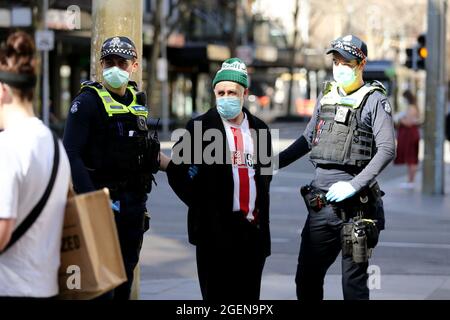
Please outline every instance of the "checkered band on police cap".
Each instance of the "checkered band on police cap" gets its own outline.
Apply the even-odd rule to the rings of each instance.
[[[116,55],[128,59],[137,58],[137,54],[135,45],[134,45],[133,41],[126,37],[120,36],[109,38],[106,40],[104,42],[101,49],[101,55],[100,60],[110,55]]]

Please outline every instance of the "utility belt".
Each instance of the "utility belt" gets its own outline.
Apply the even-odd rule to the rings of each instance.
[[[378,183],[374,183],[371,187],[363,187],[358,193],[351,197],[340,202],[329,203],[326,198],[326,191],[315,187],[311,185],[308,185],[301,187],[300,192],[306,204],[307,208],[315,212],[318,212],[330,204],[335,212],[344,222],[362,213],[366,212],[370,204],[383,196],[384,193],[380,190]]]
[[[111,197],[115,197],[119,194],[125,192],[132,192],[149,194],[152,188],[152,182],[156,182],[154,176],[150,174],[141,174],[139,175],[134,175],[131,177],[125,177],[122,179],[114,180],[108,179],[99,175],[93,175],[92,179],[97,188],[107,187],[110,191]]]
[[[376,220],[369,219],[367,216],[370,207],[370,203],[382,196],[382,192],[376,182],[373,186],[364,188],[355,195],[341,202],[335,203],[331,203],[326,200],[326,192],[322,190],[309,185],[301,187],[301,194],[310,213],[312,214],[317,213],[329,205],[333,211],[343,222],[341,233],[341,238],[342,252],[343,256],[352,256],[355,263],[363,263],[368,261],[372,254],[373,249],[378,242],[379,231],[376,225]]]

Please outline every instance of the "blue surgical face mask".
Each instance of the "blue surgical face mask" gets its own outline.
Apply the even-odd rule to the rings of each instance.
[[[228,120],[236,118],[238,116],[242,109],[242,105],[241,100],[239,97],[222,97],[216,99],[217,109],[221,117]]]
[[[129,73],[115,66],[114,67],[108,68],[103,70],[103,77],[106,82],[113,88],[117,89],[123,86],[128,83],[129,79]]]
[[[356,72],[356,67],[352,68],[348,66],[340,64],[336,66],[336,65],[333,64],[333,77],[339,86],[343,87],[347,87],[355,83],[357,77]]]

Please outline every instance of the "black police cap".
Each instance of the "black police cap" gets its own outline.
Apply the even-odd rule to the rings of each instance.
[[[115,36],[117,37],[112,37],[105,40],[102,46],[100,59],[104,58],[111,55],[116,55],[124,58],[129,60],[133,58],[137,58],[137,54],[135,45],[132,40],[127,37],[121,36]]]
[[[343,56],[347,61],[354,60],[358,60],[360,61],[366,59],[367,55],[367,46],[362,40],[357,37],[353,35],[348,35],[346,36],[340,37],[335,40],[331,42],[331,47],[327,49],[326,54],[332,53],[333,52],[337,52]]]

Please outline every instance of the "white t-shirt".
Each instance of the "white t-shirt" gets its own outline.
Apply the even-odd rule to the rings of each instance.
[[[62,230],[65,207],[70,177],[70,165],[63,145],[59,142],[60,154],[60,162],[55,184],[46,205],[38,218],[27,232],[11,247],[4,253],[0,255],[0,296],[35,297],[50,297],[58,294],[58,270],[60,263],[60,253]],[[16,123],[11,127],[0,133],[0,219],[16,219],[15,228],[19,225],[35,206],[42,196],[46,188],[51,175],[54,154],[53,139],[50,131],[38,118],[27,118]]]
[[[255,207],[256,195],[255,172],[253,164],[253,159],[254,145],[248,121],[244,113],[245,118],[239,126],[222,119],[226,133],[232,159],[233,176],[234,186],[233,211],[242,211],[246,215],[248,220],[253,221],[256,217]]]

